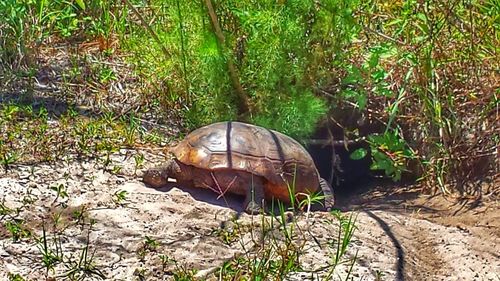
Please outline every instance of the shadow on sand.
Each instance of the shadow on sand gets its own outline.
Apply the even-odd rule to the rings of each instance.
[[[405,265],[405,254],[403,249],[399,241],[395,235],[392,231],[390,226],[382,219],[379,216],[368,210],[363,211],[370,217],[376,221],[390,239],[396,251],[397,260],[396,265],[396,281],[405,281],[404,275]]]
[[[245,212],[245,209],[243,205],[244,201],[244,197],[242,196],[227,193],[222,197],[218,198],[218,195],[212,191],[207,189],[197,188],[181,186],[174,182],[171,182],[166,185],[160,188],[153,188],[148,186],[144,184],[146,188],[151,189],[162,192],[170,192],[173,188],[177,188],[187,193],[195,200],[218,206],[222,207],[229,208],[234,211],[237,212],[238,216]],[[271,214],[278,215],[280,214],[279,208],[277,202],[273,202],[266,200],[265,204],[265,208],[266,214],[271,215]],[[311,211],[323,211],[323,206],[319,204],[315,204],[311,206]],[[285,210],[288,210],[289,206],[288,204],[284,204]]]

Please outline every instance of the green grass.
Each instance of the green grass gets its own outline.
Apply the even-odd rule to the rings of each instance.
[[[132,115],[115,118],[112,111],[101,116],[89,118],[75,114],[71,109],[57,116],[58,123],[50,122],[48,113],[44,107],[39,108],[37,113],[31,106],[20,105],[15,103],[0,104],[0,114],[2,118],[0,122],[0,128],[2,129],[0,145],[0,162],[5,170],[15,163],[52,162],[67,159],[68,156],[74,158],[96,157],[101,158],[104,166],[114,170],[119,169],[112,165],[110,155],[116,152],[121,148],[133,147],[142,143],[158,143],[163,141],[163,137],[158,136],[155,132],[149,133],[141,131],[136,117]],[[141,167],[144,160],[142,155],[135,154],[136,170]]]
[[[26,216],[36,201],[25,201],[22,207],[15,210],[10,210],[4,206],[0,220],[8,236],[16,243],[24,243],[27,245],[36,245],[39,254],[32,261],[34,265],[45,269],[47,279],[55,276],[69,280],[85,280],[91,278],[96,278],[100,280],[107,279],[101,270],[102,266],[96,263],[94,256],[96,248],[92,243],[90,236],[95,221],[90,218],[85,207],[77,208],[71,208],[62,202],[54,204],[60,196],[59,193],[54,195],[54,199],[51,205],[56,207],[51,208],[49,212],[43,213],[44,220],[39,221],[31,216],[25,220],[21,218]],[[65,248],[69,235],[69,230],[76,227],[85,237],[82,247],[70,252]],[[20,274],[8,273],[10,280],[28,280],[23,278]]]
[[[12,219],[12,220],[8,220],[4,223],[4,227],[9,233],[13,241],[16,242],[24,238],[29,238],[31,235],[31,233],[27,228],[23,219]]]
[[[241,232],[246,229],[251,231],[255,246],[239,256],[224,263],[215,273],[219,280],[233,280],[237,279],[250,280],[265,280],[280,276],[284,277],[290,274],[302,273],[312,273],[311,268],[303,267],[302,256],[310,246],[306,241],[315,241],[319,243],[310,233],[307,225],[300,224],[296,217],[290,217],[283,205],[278,204],[277,216],[268,217],[262,216],[256,217],[257,221],[248,227],[235,222],[232,228],[241,237]],[[355,229],[355,219],[352,215],[347,217],[338,213],[325,223],[332,226],[332,234],[336,232],[337,236],[326,245],[317,245],[322,248],[327,247],[331,249],[330,261],[324,269],[328,268],[325,275],[319,280],[329,280],[334,275],[336,266],[343,263],[350,264],[351,271],[357,257],[352,258],[345,256],[346,252],[352,240]],[[234,243],[244,244],[243,238],[239,238]],[[227,236],[220,237],[227,242]],[[350,273],[348,273],[345,280],[349,280]],[[334,220],[339,223],[336,228]]]
[[[82,217],[71,218],[77,220],[70,220],[62,226],[60,220],[54,218],[60,216],[53,216],[53,226],[54,232],[49,234],[46,230],[45,221],[42,225],[42,233],[41,237],[37,238],[37,245],[41,258],[41,262],[46,270],[46,277],[55,275],[61,278],[66,278],[69,280],[84,280],[88,278],[94,278],[98,280],[105,280],[106,277],[94,259],[95,249],[90,252],[91,246],[90,234],[92,230],[93,220],[86,223],[79,219]],[[75,252],[69,253],[63,250],[63,242],[66,238],[65,230],[74,224],[78,224],[86,228],[86,236],[84,245]],[[57,265],[62,265],[63,271],[56,270]]]

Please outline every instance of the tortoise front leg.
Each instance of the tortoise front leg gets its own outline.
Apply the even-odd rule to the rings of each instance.
[[[254,178],[250,183],[245,195],[245,199],[244,203],[245,211],[250,214],[257,214],[261,212],[263,208],[263,203],[265,198],[264,191],[264,184],[262,180],[258,180]]]

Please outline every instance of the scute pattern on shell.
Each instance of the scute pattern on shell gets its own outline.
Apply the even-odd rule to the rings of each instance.
[[[219,122],[195,130],[171,150],[178,160],[189,165],[208,170],[229,169],[245,171],[266,178],[270,188],[287,189],[287,183],[291,184],[294,180],[295,170],[295,192],[309,192],[316,191],[319,185],[319,176],[313,160],[308,152],[295,140],[281,133],[254,125],[237,122]]]

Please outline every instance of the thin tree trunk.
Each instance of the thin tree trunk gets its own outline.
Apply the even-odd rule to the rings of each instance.
[[[234,65],[233,60],[230,56],[227,61],[227,64],[231,81],[236,92],[238,96],[238,103],[239,115],[242,116],[246,115],[250,112],[249,101],[248,97],[243,88],[240,82],[238,73],[236,68]],[[225,45],[225,39],[216,14],[212,4],[211,0],[205,0],[205,2],[211,21],[213,27],[222,53]]]

